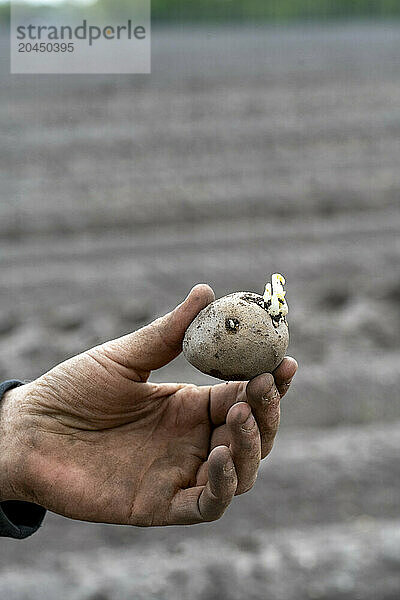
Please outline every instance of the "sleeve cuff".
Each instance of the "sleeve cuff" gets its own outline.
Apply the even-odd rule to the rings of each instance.
[[[42,524],[46,511],[45,509],[35,504],[31,503],[16,501],[5,501],[0,504],[0,536],[5,537],[10,537],[16,539],[23,539],[28,537],[35,533]]]
[[[0,537],[10,537],[16,539],[23,539],[29,537],[38,530],[42,523],[46,512],[44,508],[35,504],[21,501],[5,501],[0,504]],[[23,382],[16,380],[10,380],[0,383],[0,403],[4,394],[11,389],[23,385]]]

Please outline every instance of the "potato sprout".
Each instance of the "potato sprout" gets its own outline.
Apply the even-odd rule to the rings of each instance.
[[[285,317],[288,313],[288,306],[285,299],[286,291],[282,288],[285,283],[285,278],[279,273],[272,274],[272,283],[266,283],[265,290],[263,298],[266,304],[268,313],[274,317]]]

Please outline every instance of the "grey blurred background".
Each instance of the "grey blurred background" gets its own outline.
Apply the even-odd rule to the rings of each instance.
[[[237,501],[219,523],[192,527],[147,530],[74,522],[49,514],[42,530],[24,543],[3,539],[0,548],[0,598],[7,600],[65,599],[70,600],[242,600],[397,600],[400,596],[400,408],[399,397],[400,209],[400,22],[393,20],[329,20],[309,22],[267,21],[191,24],[178,16],[166,24],[156,20],[153,31],[153,72],[151,76],[9,76],[7,28],[0,35],[1,53],[0,354],[0,377],[35,378],[61,361],[93,345],[139,327],[178,303],[196,282],[210,282],[218,297],[236,290],[262,291],[267,277],[276,270],[286,275],[291,336],[290,352],[301,364],[292,389],[283,403],[282,426],[275,449],[263,466],[255,488]],[[155,381],[212,382],[180,358],[152,376]]]

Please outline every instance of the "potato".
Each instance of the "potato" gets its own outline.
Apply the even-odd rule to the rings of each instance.
[[[286,282],[281,275],[275,273],[272,277],[272,284],[267,284],[264,296],[249,292],[237,292],[216,300],[200,312],[187,329],[183,343],[183,351],[186,358],[194,367],[207,374],[223,380],[247,380],[265,372],[272,372],[280,363],[285,355],[289,340],[289,334],[286,316],[288,310],[282,285]]]

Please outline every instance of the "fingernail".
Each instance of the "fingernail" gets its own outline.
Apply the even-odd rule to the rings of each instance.
[[[242,424],[241,429],[245,431],[249,431],[253,429],[255,425],[255,421],[254,417],[251,412],[248,417],[244,423]]]

